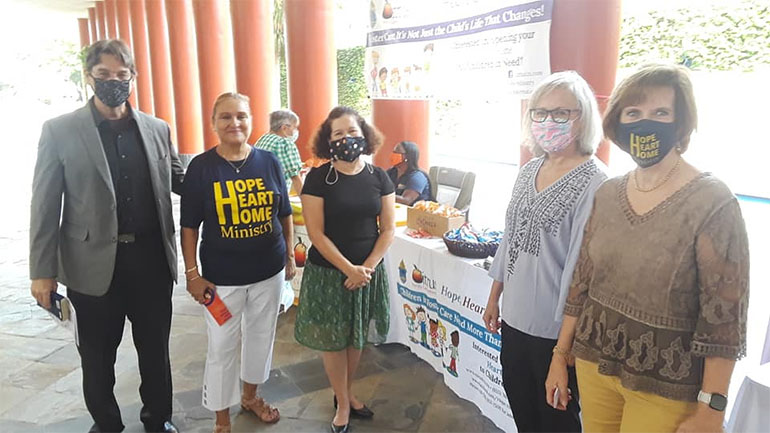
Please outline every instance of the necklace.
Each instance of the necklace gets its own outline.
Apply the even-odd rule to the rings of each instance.
[[[236,173],[240,173],[240,171],[246,163],[251,152],[249,149],[249,152],[243,160],[240,165],[237,166],[227,159],[223,157],[221,158],[223,159],[234,169]]]
[[[653,191],[657,189],[666,183],[673,175],[677,171],[680,166],[682,159],[680,156],[672,169],[668,172],[661,182],[649,189],[644,189],[639,186],[637,175],[638,169],[634,170],[634,180],[635,188],[637,191],[645,193]]]

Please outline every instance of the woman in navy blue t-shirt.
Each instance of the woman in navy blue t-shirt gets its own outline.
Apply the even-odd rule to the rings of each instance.
[[[224,93],[217,98],[213,111],[213,125],[221,144],[193,158],[187,170],[181,203],[181,238],[188,292],[200,303],[214,305],[221,300],[233,316],[225,321],[208,310],[206,316],[209,339],[203,390],[203,406],[216,412],[215,433],[230,432],[229,408],[239,402],[244,410],[253,412],[262,422],[273,423],[280,418],[279,412],[256,395],[257,385],[265,382],[269,375],[281,291],[284,281],[292,278],[295,272],[291,246],[293,235],[292,214],[283,174],[276,156],[266,151],[255,149],[246,142],[251,132],[251,115],[248,97],[237,93]],[[199,269],[196,256],[200,225],[203,225],[200,249],[201,265]],[[238,345],[242,345],[240,373],[236,357]],[[239,376],[243,381],[243,392],[240,396]]]

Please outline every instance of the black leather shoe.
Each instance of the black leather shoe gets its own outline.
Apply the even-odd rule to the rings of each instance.
[[[332,421],[331,426],[331,432],[334,433],[350,433],[352,430],[349,423],[342,426],[339,426],[335,425]]]
[[[179,433],[179,430],[170,420],[165,422],[164,423],[160,431],[166,433]]]
[[[168,420],[170,421],[165,421],[162,425],[156,428],[149,428],[145,425],[145,431],[148,432],[175,433],[179,433],[179,429],[174,425],[172,421]]]
[[[355,409],[351,404],[350,411],[350,415],[355,418],[368,419],[373,417],[374,413],[365,405],[359,409]],[[335,395],[333,399],[334,407],[336,410],[338,406],[336,395]]]

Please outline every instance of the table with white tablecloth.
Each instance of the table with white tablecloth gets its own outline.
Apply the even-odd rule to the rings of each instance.
[[[484,415],[506,432],[515,432],[516,429],[502,384],[502,375],[500,363],[500,336],[486,331],[482,319],[492,281],[483,268],[477,265],[484,261],[464,259],[450,254],[441,239],[412,239],[399,231],[385,259],[390,285],[390,330],[387,341],[401,343],[443,375],[444,383],[460,397],[476,404]]]
[[[759,365],[745,377],[738,393],[726,428],[727,432],[739,433],[770,432],[770,364]]]

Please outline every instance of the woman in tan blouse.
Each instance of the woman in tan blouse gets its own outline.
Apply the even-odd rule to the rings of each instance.
[[[649,431],[705,432],[721,431],[728,387],[735,360],[745,355],[746,316],[748,307],[749,258],[747,237],[738,202],[726,185],[711,174],[700,171],[682,159],[698,120],[691,83],[684,67],[657,65],[645,67],[623,81],[613,92],[603,124],[605,135],[633,158],[638,167],[624,176],[606,181],[597,191],[564,311],[564,319],[545,384],[547,401],[553,405],[554,390],[559,389],[557,408],[567,404],[567,357],[575,355],[585,432]]]

